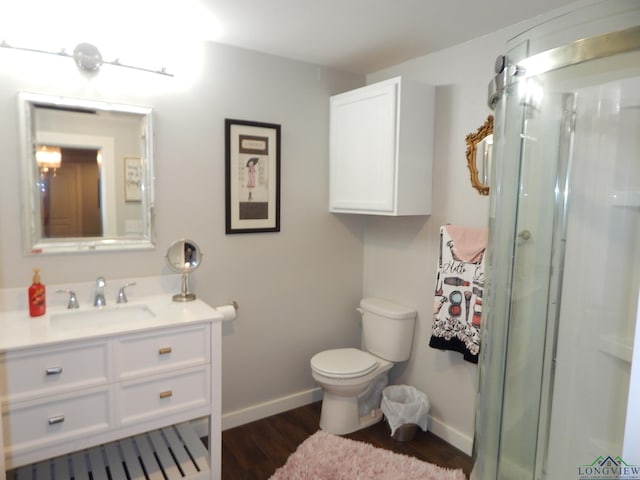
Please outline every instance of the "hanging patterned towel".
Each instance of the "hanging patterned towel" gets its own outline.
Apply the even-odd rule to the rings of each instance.
[[[482,308],[484,281],[484,251],[486,247],[487,229],[447,226],[441,226],[440,231],[440,251],[434,303],[434,314],[432,334],[429,344],[433,348],[461,352],[466,360],[477,364],[480,347],[480,320]],[[465,258],[459,258],[460,252],[473,252],[473,255],[460,255]]]

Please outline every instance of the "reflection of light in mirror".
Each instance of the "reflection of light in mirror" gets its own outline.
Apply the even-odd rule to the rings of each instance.
[[[41,174],[47,173],[52,168],[54,175],[57,168],[60,168],[62,157],[60,148],[46,145],[39,145],[36,150],[36,163],[40,170]]]

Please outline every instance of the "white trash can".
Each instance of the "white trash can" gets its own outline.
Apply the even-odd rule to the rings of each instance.
[[[382,396],[381,409],[384,414],[391,431],[391,436],[398,441],[408,441],[414,438],[419,426],[423,431],[427,431],[428,421],[428,416],[430,405],[429,400],[426,394],[409,385],[391,385],[383,389]]]

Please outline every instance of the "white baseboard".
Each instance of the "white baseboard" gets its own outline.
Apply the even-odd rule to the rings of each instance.
[[[322,400],[322,389],[318,387],[286,396],[277,398],[269,401],[233,411],[222,414],[222,430],[225,430],[261,419],[318,401]],[[473,438],[445,424],[436,418],[429,416],[429,430],[435,435],[467,454],[471,456],[473,443]]]
[[[277,414],[311,403],[322,400],[322,389],[318,387],[282,397],[241,409],[222,414],[222,430],[228,429]]]
[[[472,455],[473,438],[445,424],[441,421],[431,416],[429,418],[429,429],[432,433],[463,452],[468,455]]]

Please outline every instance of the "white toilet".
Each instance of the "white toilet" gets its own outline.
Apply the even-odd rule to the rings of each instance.
[[[363,350],[352,348],[343,348],[324,351],[313,356],[310,362],[313,378],[323,388],[324,394],[321,413],[320,428],[330,433],[342,435],[364,428],[381,420],[382,416],[380,405],[382,391],[388,383],[388,372],[396,362],[401,362],[409,359],[412,344],[416,311],[408,307],[378,298],[366,298],[361,300],[359,311],[362,316],[363,340]]]

